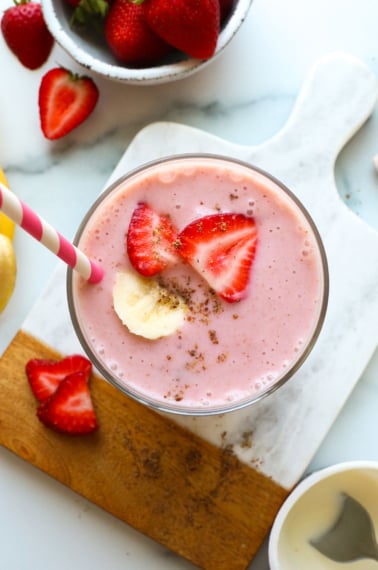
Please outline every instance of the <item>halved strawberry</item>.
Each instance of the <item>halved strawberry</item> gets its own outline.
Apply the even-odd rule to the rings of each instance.
[[[247,288],[250,278],[251,267],[255,256],[257,241],[257,231],[255,221],[250,217],[236,213],[224,213],[205,216],[194,221],[184,228],[179,235],[177,251],[182,257],[200,273],[214,291],[227,302],[239,301],[247,296]]]
[[[85,76],[80,76],[64,68],[58,67],[49,70],[42,78],[39,90],[38,98],[41,128],[44,135],[47,139],[54,140],[63,137],[84,122],[93,111],[97,103],[99,96],[99,91],[92,78]]]
[[[167,267],[176,263],[179,259],[176,250],[177,231],[170,219],[168,215],[160,214],[154,211],[149,205],[144,202],[139,202],[132,215],[127,233],[126,244],[127,253],[131,263],[136,270],[141,274],[145,276],[152,276],[160,272]]]
[[[29,383],[34,394],[40,402],[46,400],[55,392],[59,385],[66,376],[78,371],[83,372],[87,381],[91,373],[92,365],[88,359],[80,355],[71,355],[60,360],[44,359],[32,359],[28,361],[25,368]]]
[[[37,410],[37,415],[40,421],[48,427],[60,432],[72,435],[79,435],[91,433],[99,428],[89,389],[85,373],[83,372],[76,372],[65,377],[51,397],[40,404]]]

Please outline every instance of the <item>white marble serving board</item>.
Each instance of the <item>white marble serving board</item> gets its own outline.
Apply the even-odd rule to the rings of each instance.
[[[334,182],[334,164],[340,150],[371,114],[378,99],[378,80],[362,62],[343,54],[334,54],[319,61],[307,78],[286,126],[269,141],[254,147],[236,145],[196,129],[173,123],[155,123],[142,130],[132,142],[111,177],[111,182],[131,169],[153,159],[172,154],[200,152],[223,154],[244,160],[268,171],[283,182],[302,200],[317,224],[325,245],[330,269],[330,297],[325,323],[315,348],[303,366],[287,384],[267,398],[248,408],[221,416],[199,417],[172,417],[176,421],[218,446],[232,445],[237,456],[252,467],[271,477],[288,490],[299,480],[362,373],[378,343],[378,233],[363,222],[340,199]],[[63,353],[70,353],[80,349],[71,325],[65,300],[65,267],[60,263],[44,294],[36,304],[21,328]]]

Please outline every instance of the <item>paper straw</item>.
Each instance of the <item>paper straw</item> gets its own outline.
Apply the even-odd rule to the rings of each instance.
[[[12,192],[0,182],[0,210],[34,238],[40,242],[72,268],[77,271],[86,279],[91,283],[97,283],[102,280],[104,273],[103,269],[95,263],[26,205]]]

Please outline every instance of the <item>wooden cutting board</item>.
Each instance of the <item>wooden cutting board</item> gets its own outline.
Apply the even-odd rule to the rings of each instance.
[[[217,417],[181,418],[158,414],[131,400],[96,376],[91,385],[101,427],[97,434],[82,438],[68,438],[45,429],[35,417],[36,404],[26,382],[24,368],[28,359],[34,357],[55,357],[80,350],[71,326],[65,301],[65,268],[60,264],[45,292],[0,360],[0,443],[42,470],[134,527],[200,567],[207,569],[245,569],[267,534],[280,505],[301,476],[364,369],[378,343],[378,234],[366,225],[342,203],[334,183],[334,163],[341,148],[371,114],[377,100],[378,90],[376,78],[363,63],[348,56],[339,54],[323,58],[310,72],[287,124],[274,138],[254,148],[233,144],[198,130],[171,123],[156,123],[141,131],[132,142],[112,176],[112,181],[132,168],[157,157],[188,152],[212,152],[237,157],[267,170],[291,188],[304,203],[316,221],[325,244],[330,268],[330,296],[327,317],[317,345],[300,371],[280,390],[248,409]]]

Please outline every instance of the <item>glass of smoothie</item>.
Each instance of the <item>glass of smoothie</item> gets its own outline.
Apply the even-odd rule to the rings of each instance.
[[[87,213],[75,237],[75,244],[104,269],[104,277],[99,284],[91,284],[69,268],[67,276],[68,305],[75,331],[86,353],[103,377],[126,394],[160,411],[194,415],[218,414],[238,409],[256,402],[282,386],[302,365],[316,342],[324,320],[328,297],[328,272],[326,256],[318,231],[308,212],[291,191],[267,173],[247,163],[220,156],[199,154],[175,156],[155,161],[129,173],[103,192]]]

